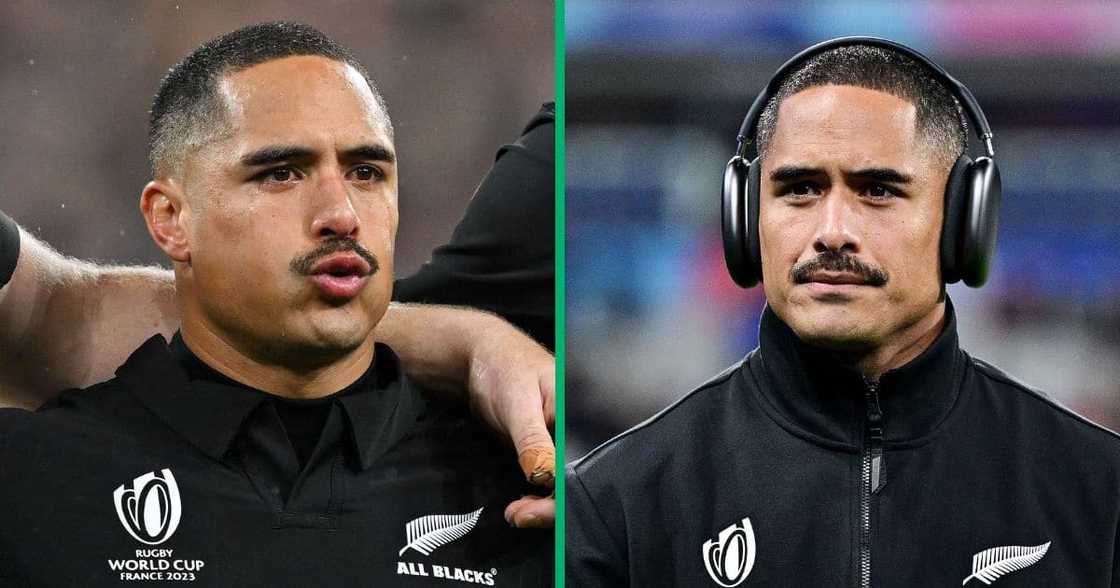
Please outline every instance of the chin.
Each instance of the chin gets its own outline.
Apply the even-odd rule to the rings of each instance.
[[[873,349],[876,338],[874,335],[849,328],[843,325],[825,325],[805,330],[793,329],[799,338],[807,344],[823,349],[840,352],[858,352]]]
[[[877,336],[873,327],[880,319],[873,315],[861,311],[848,305],[843,306],[810,302],[803,305],[794,305],[778,314],[802,341],[814,346],[835,351],[858,351],[872,347]]]
[[[330,365],[365,345],[368,339],[357,333],[347,332],[294,329],[287,329],[281,343],[271,342],[268,354],[278,361],[290,367],[312,369]]]
[[[351,351],[365,343],[373,332],[375,323],[366,317],[353,316],[357,313],[334,313],[334,316],[320,316],[313,319],[308,327],[306,340],[309,344],[324,350]]]
[[[275,325],[279,335],[264,345],[271,349],[270,354],[288,364],[309,367],[327,365],[358,349],[369,342],[375,323],[367,313],[354,308],[334,308],[300,312]]]
[[[349,341],[364,341],[384,316],[389,305],[388,296],[374,296],[368,291],[361,296],[347,301],[341,305],[323,304],[303,309],[297,319],[303,329],[325,343],[332,342],[344,346]]]

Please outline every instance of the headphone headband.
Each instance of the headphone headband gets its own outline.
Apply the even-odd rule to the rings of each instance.
[[[834,48],[852,45],[868,45],[889,49],[905,55],[925,66],[944,83],[947,88],[959,101],[972,122],[978,138],[983,142],[988,156],[994,158],[994,150],[992,142],[993,134],[984,114],[970,90],[941,67],[919,52],[902,44],[881,38],[861,36],[851,36],[833,39],[816,44],[802,51],[790,59],[778,69],[767,85],[754,101],[742,123],[737,138],[736,154],[746,159],[747,149],[754,143],[753,139],[762,112],[771,99],[775,96],[790,71],[812,57]]]

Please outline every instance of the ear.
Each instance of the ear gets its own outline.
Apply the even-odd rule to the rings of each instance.
[[[164,178],[151,181],[144,187],[141,195],[140,208],[150,234],[157,246],[161,249],[175,262],[190,263],[189,233],[187,225],[189,221],[189,212],[184,211],[185,200],[181,186],[172,180]]]

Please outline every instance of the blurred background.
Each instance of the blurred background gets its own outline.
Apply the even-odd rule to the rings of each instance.
[[[349,47],[370,71],[385,98],[395,127],[400,169],[400,223],[396,263],[399,277],[415,271],[435,246],[446,241],[501,144],[514,141],[543,102],[554,99],[554,7],[550,0],[519,1],[413,0],[364,2],[333,0],[312,3],[290,0],[239,2],[199,2],[182,0],[75,2],[17,0],[0,4],[0,209],[66,254],[102,262],[163,265],[163,256],[150,241],[138,211],[139,192],[149,178],[146,143],[147,112],[160,79],[168,69],[204,41],[246,25],[271,20],[306,21]]]
[[[989,283],[977,291],[958,284],[948,288],[957,309],[962,346],[1107,427],[1120,428],[1120,177],[1120,3],[1094,1],[989,3],[852,1],[828,2],[615,2],[568,0],[566,4],[567,74],[567,455],[573,460],[611,436],[647,418],[744,355],[757,344],[757,320],[765,301],[761,287],[746,291],[733,286],[724,266],[718,218],[723,168],[735,148],[734,136],[751,101],[784,61],[810,44],[843,35],[879,35],[903,42],[933,58],[973,91],[993,127],[1004,192],[997,256]]]

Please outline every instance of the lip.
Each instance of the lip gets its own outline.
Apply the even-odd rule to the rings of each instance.
[[[351,253],[346,253],[328,257],[312,265],[310,278],[324,296],[333,300],[346,300],[357,297],[367,282],[370,272],[370,265],[360,257]]]
[[[852,298],[868,286],[860,284],[835,284],[820,282],[810,282],[802,285],[807,288],[811,297],[818,299],[847,300]]]
[[[329,274],[318,274],[311,277],[311,280],[327,298],[338,300],[352,299],[358,295],[367,281],[369,277],[356,275],[340,276],[336,276]]]
[[[826,272],[812,273],[809,281],[799,284],[806,288],[810,297],[819,301],[828,302],[846,302],[854,299],[871,286],[859,275],[843,272]]]
[[[808,283],[813,284],[836,285],[849,285],[856,286],[867,285],[866,280],[861,276],[855,274],[843,272],[831,272],[823,271],[812,274]]]
[[[339,275],[357,275],[363,277],[367,276],[370,272],[370,267],[368,263],[358,255],[353,253],[341,253],[329,256],[315,263],[309,270],[312,275],[322,274]]]

